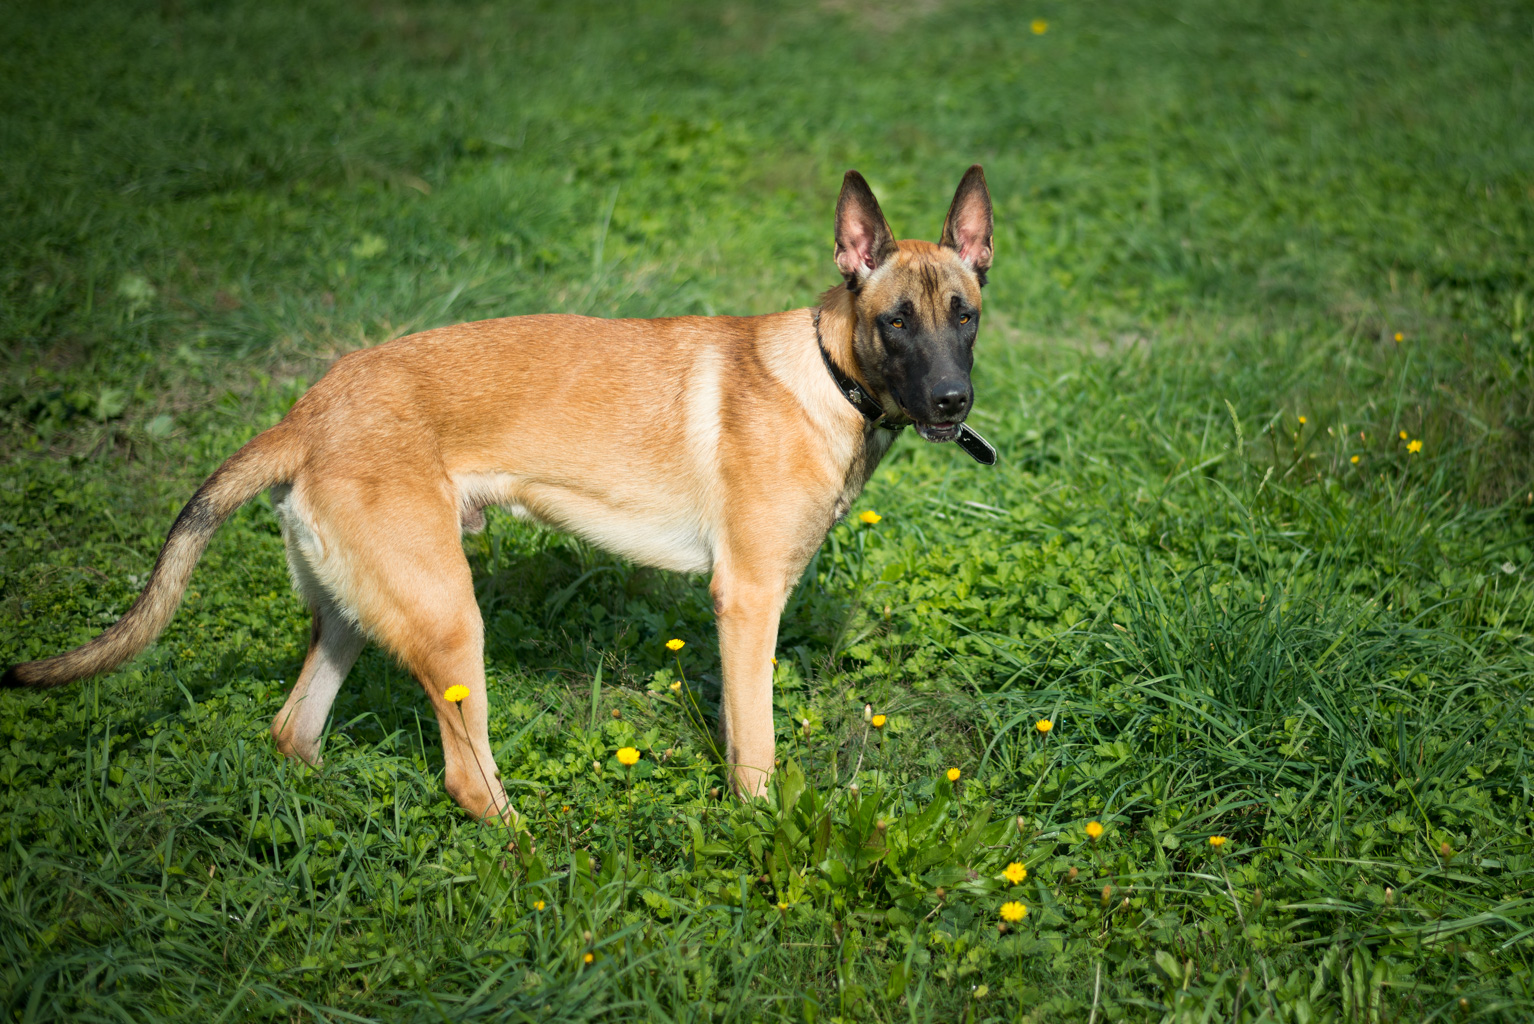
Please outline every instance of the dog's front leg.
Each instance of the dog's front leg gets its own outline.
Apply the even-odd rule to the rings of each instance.
[[[764,581],[760,576],[722,568],[717,568],[710,588],[716,613],[724,681],[721,702],[721,723],[726,743],[726,758],[732,769],[735,789],[746,798],[765,795],[767,782],[774,766],[774,737],[772,687],[772,662],[780,616],[789,589],[781,582]]]

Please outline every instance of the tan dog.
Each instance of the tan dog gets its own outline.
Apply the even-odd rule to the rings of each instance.
[[[270,487],[295,585],[314,611],[311,642],[302,673],[271,729],[280,750],[315,764],[332,700],[368,638],[400,657],[424,687],[439,719],[449,793],[472,815],[515,822],[488,741],[482,624],[460,536],[483,525],[487,504],[572,533],[644,565],[711,575],[723,667],[722,728],[736,786],[745,795],[761,794],[773,767],[772,662],[781,608],[811,556],[849,508],[904,423],[932,441],[957,440],[983,462],[995,454],[962,424],[972,404],[970,372],[985,273],[992,260],[992,207],[981,168],[974,166],[959,185],[938,244],[895,240],[863,176],[849,170],[837,204],[835,262],[846,279],[812,308],[762,316],[613,320],[561,315],[522,316],[435,329],[346,355],[272,428],[254,438],[211,475],[178,516],[144,591],[122,619],[77,650],[9,669],[5,686],[52,687],[111,669],[143,650],[165,628],[212,533],[240,505]],[[468,688],[459,712],[443,695],[455,684]]]

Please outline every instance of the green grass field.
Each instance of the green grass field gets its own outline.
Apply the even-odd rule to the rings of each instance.
[[[998,228],[972,421],[1002,452],[988,471],[949,447],[902,437],[859,503],[883,519],[837,525],[788,605],[777,666],[778,783],[765,806],[724,797],[710,737],[718,667],[706,581],[646,570],[500,515],[467,542],[486,623],[493,743],[538,847],[504,853],[505,836],[462,817],[445,793],[432,711],[415,682],[379,650],[365,653],[337,704],[321,770],[281,762],[266,732],[308,639],[267,500],[252,502],[213,541],[174,624],[148,653],[109,676],[50,693],[0,692],[0,1001],[7,1021],[1527,1021],[1534,1006],[1534,10],[1525,3],[974,3],[810,4],[40,3],[27,0],[0,20],[0,664],[46,655],[86,640],[127,609],[182,501],[236,446],[276,420],[339,353],[446,322],[523,313],[759,313],[809,304],[832,283],[831,212],[844,169],[866,173],[899,235],[933,238],[963,168],[985,164]],[[1002,932],[1003,902],[1030,912]]]

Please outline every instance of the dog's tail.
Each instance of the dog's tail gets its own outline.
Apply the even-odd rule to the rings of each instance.
[[[291,479],[302,459],[298,444],[285,424],[279,424],[251,440],[222,465],[200,487],[175,520],[144,589],[127,613],[101,634],[80,647],[52,657],[12,666],[0,678],[0,688],[51,688],[111,670],[144,650],[169,625],[193,570],[214,532],[236,509],[268,487]]]

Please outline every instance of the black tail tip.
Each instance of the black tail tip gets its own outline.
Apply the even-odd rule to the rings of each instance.
[[[13,665],[6,669],[4,673],[0,678],[0,689],[14,689],[25,688],[26,684],[22,679],[19,672],[21,665]]]

